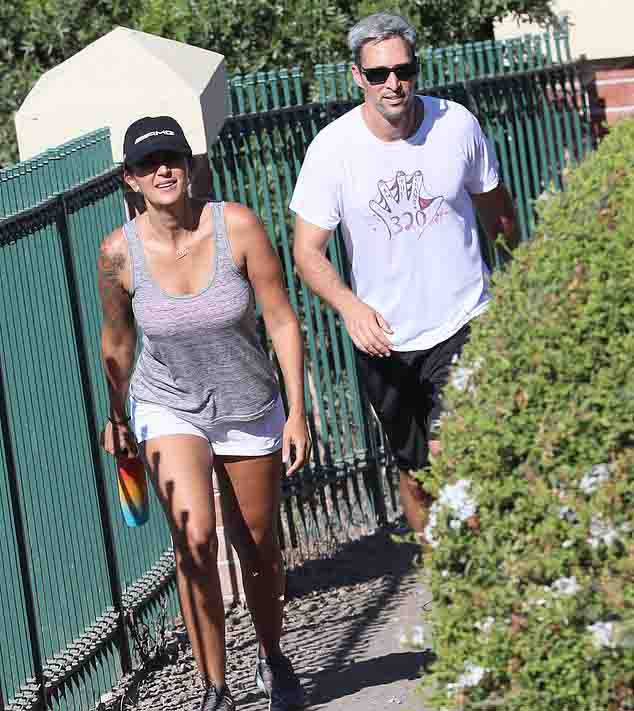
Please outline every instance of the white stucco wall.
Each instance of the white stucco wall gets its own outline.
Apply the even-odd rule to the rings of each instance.
[[[574,59],[584,55],[589,59],[604,59],[634,56],[634,0],[553,0],[553,9],[559,15],[567,15],[570,22],[571,48]],[[495,26],[495,39],[506,39],[527,33],[542,32],[543,28],[531,23],[520,23],[511,18]]]

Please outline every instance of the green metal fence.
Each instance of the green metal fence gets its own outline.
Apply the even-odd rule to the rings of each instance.
[[[169,536],[155,501],[149,524],[131,533],[120,520],[114,463],[97,447],[98,425],[107,409],[106,389],[99,372],[99,311],[95,286],[95,259],[101,237],[124,221],[119,173],[116,169],[0,223],[0,343],[0,420],[2,440],[0,464],[0,537],[5,564],[0,587],[1,680],[10,709],[39,708],[88,709],[115,680],[132,668],[130,647],[122,617],[123,610],[139,610],[166,587],[172,613],[177,611],[175,591],[170,587],[173,570]]]
[[[0,170],[0,219],[27,209],[88,179],[112,167],[112,154],[108,129],[99,129],[57,147],[48,150],[30,159]]]
[[[170,537],[153,496],[150,522],[139,530],[127,531],[119,516],[114,463],[97,448],[97,430],[106,413],[107,399],[99,361],[99,310],[95,280],[95,262],[101,237],[124,221],[120,168],[112,168],[107,132],[97,132],[77,141],[74,153],[66,146],[0,172],[0,389],[0,553],[5,566],[0,581],[0,690],[8,711],[44,708],[85,711],[132,666],[134,654],[123,617],[130,609],[147,618],[156,614],[155,600],[164,596],[172,613],[177,612]],[[357,378],[352,346],[339,317],[306,289],[297,276],[292,259],[292,233],[287,205],[308,144],[319,129],[361,100],[346,64],[318,65],[310,82],[297,69],[234,77],[231,81],[232,113],[210,153],[214,197],[246,203],[258,212],[283,263],[290,300],[300,318],[306,341],[306,401],[315,453],[302,475],[286,482],[280,520],[287,555],[308,545],[319,547],[353,529],[370,528],[396,512],[395,479],[381,431],[364,402]],[[475,112],[497,149],[503,177],[516,199],[524,239],[529,237],[534,221],[533,202],[549,185],[560,187],[565,166],[580,159],[591,146],[588,117],[564,31],[506,42],[482,43],[421,52],[419,90],[460,100]],[[345,273],[341,240],[332,240],[329,257]]]

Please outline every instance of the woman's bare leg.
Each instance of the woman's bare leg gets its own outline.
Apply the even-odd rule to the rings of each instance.
[[[225,457],[217,456],[214,463],[221,495],[224,524],[240,559],[246,597],[260,645],[260,656],[267,657],[278,654],[281,633],[284,601],[285,579],[278,537],[277,524],[281,490],[281,478],[282,472],[281,451],[269,455],[254,457]]]
[[[142,448],[148,470],[167,517],[174,543],[177,583],[182,611],[199,671],[204,679],[221,688],[225,681],[225,643],[224,610],[217,566],[218,546],[211,476],[212,466],[212,452],[206,439],[192,435],[169,435],[148,440]]]

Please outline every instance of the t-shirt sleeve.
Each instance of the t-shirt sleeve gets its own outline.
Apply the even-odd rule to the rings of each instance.
[[[296,183],[290,205],[290,209],[306,221],[324,229],[333,230],[337,227],[341,219],[341,176],[342,170],[337,152],[330,141],[324,140],[322,136],[318,135],[309,146]]]
[[[467,134],[465,147],[467,162],[467,173],[465,184],[468,191],[473,194],[489,192],[497,186],[500,180],[498,163],[494,148],[483,132],[477,119],[471,114],[471,126]]]

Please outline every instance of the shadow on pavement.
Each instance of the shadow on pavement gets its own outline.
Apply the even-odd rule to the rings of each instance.
[[[288,595],[289,599],[309,593],[342,586],[366,582],[386,575],[399,579],[412,570],[420,550],[417,545],[410,543],[396,543],[391,538],[390,528],[386,528],[357,540],[345,544],[331,557],[305,561],[302,565],[288,571]]]
[[[395,682],[407,680],[415,680],[419,678],[422,670],[426,670],[428,666],[433,660],[433,655],[430,651],[392,653],[374,659],[357,662],[337,669],[331,668],[318,674],[306,685],[314,690],[311,694],[310,702],[313,707],[339,699],[371,687],[387,685]]]

